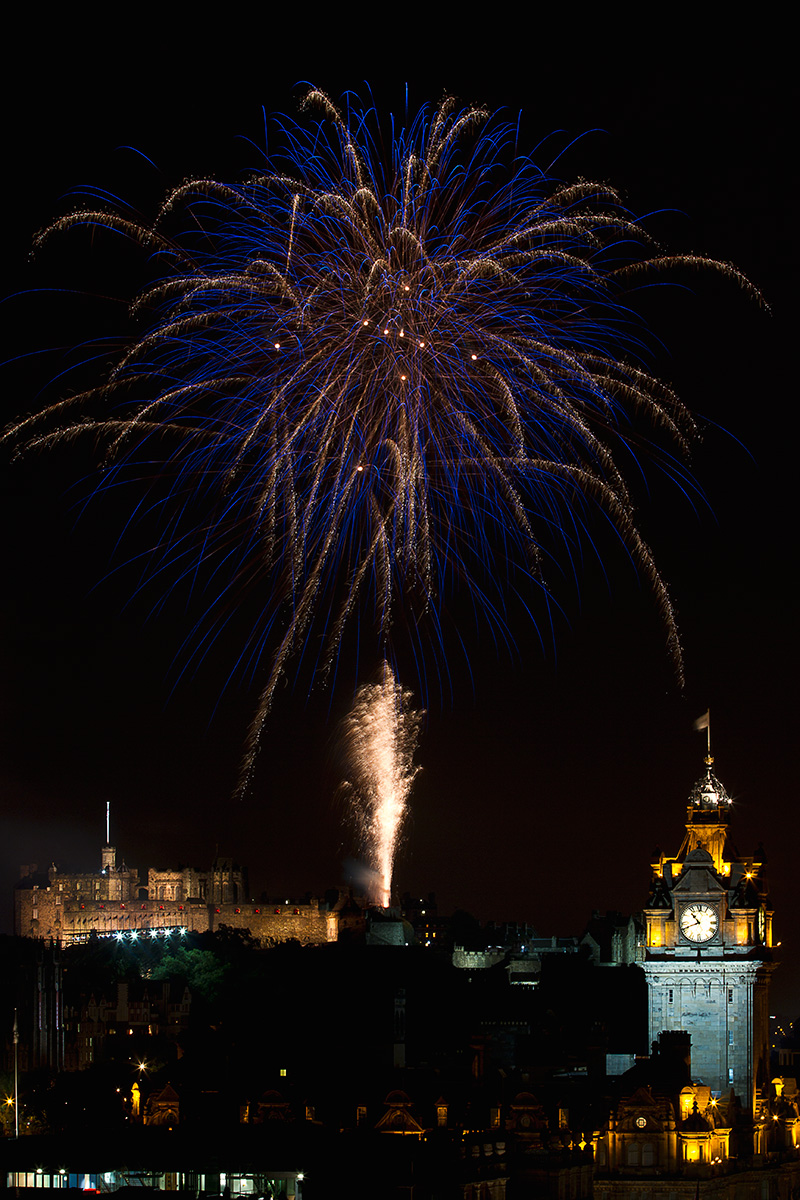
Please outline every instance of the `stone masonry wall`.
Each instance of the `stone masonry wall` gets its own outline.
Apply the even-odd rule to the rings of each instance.
[[[91,935],[106,936],[116,932],[128,932],[182,926],[195,933],[218,929],[223,925],[248,931],[264,946],[292,939],[305,944],[318,944],[336,939],[338,931],[336,914],[320,910],[318,903],[294,904],[230,904],[208,905],[198,902],[161,901],[157,900],[120,902],[91,899],[88,891],[85,897],[69,898],[51,888],[19,888],[16,893],[16,932],[21,936],[55,939],[66,944],[87,940]]]

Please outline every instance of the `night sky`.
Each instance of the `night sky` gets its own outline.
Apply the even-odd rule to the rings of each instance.
[[[691,466],[703,498],[690,503],[643,454],[637,518],[675,602],[686,655],[686,689],[679,691],[651,594],[597,518],[603,568],[587,553],[578,589],[568,573],[547,572],[562,611],[543,639],[512,609],[516,649],[499,651],[488,629],[469,637],[469,662],[454,654],[443,700],[431,687],[411,813],[395,873],[396,891],[436,892],[442,912],[464,907],[482,919],[531,921],[541,933],[579,934],[592,909],[632,911],[646,903],[652,851],[678,852],[690,787],[703,771],[704,740],[691,723],[710,706],[716,770],[735,802],[732,839],[744,855],[764,844],[784,967],[776,978],[776,1009],[797,1011],[799,935],[794,931],[796,824],[792,763],[797,642],[789,605],[796,555],[793,421],[797,391],[791,361],[791,93],[774,47],[750,32],[724,46],[710,32],[600,50],[589,30],[581,48],[507,47],[508,32],[473,30],[462,46],[380,57],[320,53],[267,30],[238,39],[214,28],[188,44],[181,30],[108,35],[108,54],[91,49],[74,27],[57,31],[7,79],[4,212],[6,289],[3,326],[14,361],[3,373],[4,422],[36,406],[39,390],[61,370],[68,345],[126,327],[124,306],[61,293],[14,295],[26,289],[107,287],[115,254],[123,299],[145,278],[133,252],[103,246],[104,266],[93,265],[85,238],[67,239],[27,261],[34,232],[71,206],[70,192],[84,184],[102,187],[150,213],[167,187],[194,173],[237,179],[258,157],[245,138],[263,146],[262,111],[295,113],[307,79],[337,97],[369,80],[379,107],[402,114],[407,81],[411,108],[449,91],[464,101],[522,113],[521,145],[568,146],[557,173],[609,180],[638,216],[660,210],[649,225],[674,251],[694,251],[734,262],[766,296],[771,315],[718,278],[695,276],[643,297],[641,307],[653,332],[651,368],[673,383],[704,429]],[[268,725],[254,788],[246,801],[230,801],[256,688],[222,689],[255,599],[251,596],[213,655],[192,678],[177,680],[191,602],[177,595],[156,613],[157,591],[133,597],[133,573],[111,555],[128,513],[120,503],[80,510],[90,487],[91,454],[80,449],[2,465],[6,585],[2,592],[2,714],[0,887],[8,897],[4,928],[10,930],[10,889],[22,861],[89,869],[99,865],[106,800],[112,806],[112,839],[131,866],[208,865],[218,849],[248,864],[253,892],[295,896],[344,883],[355,843],[336,803],[335,729],[353,693],[354,667],[334,693],[282,688]]]

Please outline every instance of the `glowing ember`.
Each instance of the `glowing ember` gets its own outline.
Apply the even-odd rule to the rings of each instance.
[[[361,685],[357,692],[353,709],[342,725],[348,777],[342,785],[361,833],[365,852],[370,867],[369,898],[372,903],[387,907],[390,903],[393,863],[412,784],[419,769],[413,764],[422,712],[410,709],[411,693],[400,686],[388,664],[383,663],[381,684]]]

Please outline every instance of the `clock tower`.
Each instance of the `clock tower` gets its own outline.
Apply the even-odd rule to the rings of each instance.
[[[714,759],[708,754],[705,773],[691,791],[687,808],[686,836],[676,858],[661,857],[653,864],[653,882],[649,906],[644,911],[646,926],[645,970],[649,996],[649,1037],[652,1045],[664,1031],[685,1031],[691,1035],[691,1065],[693,1078],[724,1098],[733,1090],[747,1109],[755,1110],[756,1089],[769,1080],[768,989],[772,963],[772,922],[760,860],[738,856],[727,839],[731,800],[712,770]]]

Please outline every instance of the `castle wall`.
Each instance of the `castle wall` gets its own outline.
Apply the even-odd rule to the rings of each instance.
[[[246,930],[265,947],[294,938],[302,944],[318,944],[336,939],[338,932],[337,914],[321,911],[317,903],[297,905],[236,905],[230,904],[208,905],[197,902],[186,903],[151,901],[112,904],[102,901],[84,900],[62,901],[62,897],[47,889],[18,892],[17,931],[18,935],[57,940],[64,944],[87,941],[93,934],[100,936],[182,927],[193,932],[213,931],[223,926]]]
[[[295,938],[302,944],[318,944],[329,941],[335,941],[338,935],[338,925],[336,914],[320,910],[318,903],[306,904],[217,905],[209,908],[210,928],[217,929],[223,924],[236,929],[247,929],[264,947]]]

